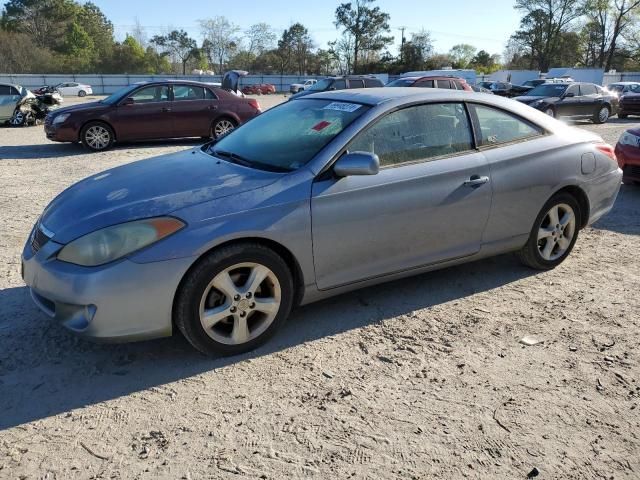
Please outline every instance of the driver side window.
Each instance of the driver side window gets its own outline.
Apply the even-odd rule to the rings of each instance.
[[[408,162],[425,161],[438,157],[456,154],[473,149],[471,130],[465,109],[462,103],[444,103],[442,104],[430,104],[410,107],[388,114],[356,137],[349,147],[349,151],[364,151],[378,155],[381,166],[392,166]]]
[[[157,102],[161,102],[168,101],[169,95],[169,90],[167,86],[150,86],[138,90],[130,96],[134,101],[135,104],[150,103]]]

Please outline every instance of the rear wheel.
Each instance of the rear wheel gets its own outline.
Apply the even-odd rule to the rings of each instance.
[[[80,137],[83,145],[90,150],[95,151],[103,151],[109,149],[113,144],[115,137],[112,129],[106,124],[99,122],[91,122],[82,129]]]
[[[286,320],[292,308],[294,293],[292,276],[285,262],[273,251],[259,244],[245,243],[223,247],[206,257],[188,274],[177,294],[174,310],[174,322],[190,343],[204,354],[234,355],[251,350],[267,341]]]
[[[221,138],[236,128],[236,123],[232,120],[228,118],[220,118],[215,121],[212,126],[211,131],[211,136],[213,139],[217,139]]]
[[[527,242],[518,253],[520,260],[529,267],[540,270],[549,270],[554,268],[562,262],[570,253],[578,237],[580,212],[578,203],[572,195],[565,193],[561,193],[552,197],[545,205],[536,219]]]
[[[78,92],[78,96],[81,97],[85,97],[86,95],[86,91],[82,90],[81,90]]]
[[[27,124],[28,120],[28,114],[20,110],[16,110],[10,119],[9,122],[12,127],[21,127]]]
[[[609,119],[610,113],[609,107],[605,106],[602,106],[595,112],[593,118],[593,122],[597,124],[603,124]]]

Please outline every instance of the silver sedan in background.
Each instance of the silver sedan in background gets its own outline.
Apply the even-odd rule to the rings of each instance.
[[[219,140],[194,149],[137,162],[102,172],[73,185],[52,201],[34,227],[23,251],[23,275],[37,305],[55,320],[83,336],[122,341],[168,336],[177,328],[200,352],[235,355],[261,345],[284,323],[293,307],[365,286],[513,251],[526,265],[539,270],[553,269],[569,255],[581,230],[612,209],[622,178],[612,148],[596,135],[572,128],[523,104],[496,96],[438,89],[382,88],[325,92],[296,99],[269,110]]]

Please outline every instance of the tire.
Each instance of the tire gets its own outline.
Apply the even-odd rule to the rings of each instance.
[[[188,272],[177,293],[173,313],[174,323],[190,343],[198,350],[207,355],[234,355],[253,350],[267,341],[285,322],[291,311],[295,293],[291,272],[282,258],[265,246],[255,243],[241,243],[220,248],[202,259]],[[267,272],[263,280],[248,287],[254,274]],[[212,325],[208,324],[205,314],[206,310],[210,311]],[[269,311],[260,311],[260,298],[264,309]]]
[[[9,124],[13,127],[21,127],[26,125],[27,123],[28,118],[28,114],[20,110],[16,110],[18,111],[15,111],[11,118],[10,117]]]
[[[216,139],[216,140],[223,137],[237,127],[237,123],[233,120],[227,117],[221,117],[214,121],[212,125],[210,134],[211,138]]]
[[[112,147],[115,137],[114,133],[110,126],[101,122],[91,122],[86,125],[83,128],[80,135],[80,139],[84,147],[92,151],[105,151]]]
[[[602,106],[598,108],[598,110],[594,113],[593,118],[593,123],[597,124],[601,124],[606,123],[610,116],[611,112],[608,106]]]
[[[556,112],[554,108],[552,107],[547,107],[544,111],[544,113],[553,118],[556,118]]]
[[[535,221],[528,240],[525,245],[517,254],[523,264],[537,270],[551,270],[564,261],[572,250],[578,236],[580,223],[580,209],[578,203],[574,197],[567,193],[558,193],[547,201]],[[554,225],[550,224],[552,219],[549,215],[553,209],[557,209],[558,222]],[[562,220],[569,211],[572,215],[562,227]],[[545,255],[546,251],[545,247],[549,248],[550,245],[549,255]],[[544,239],[539,235],[545,235]],[[558,242],[562,238],[564,242]],[[564,233],[569,232],[570,236]],[[557,227],[559,224],[562,228]]]
[[[85,97],[86,95],[86,91],[82,90],[81,90],[78,92],[78,96],[81,97]]]

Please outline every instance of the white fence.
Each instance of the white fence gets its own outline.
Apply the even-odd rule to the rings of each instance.
[[[183,80],[191,80],[205,82],[221,82],[222,75],[207,76],[193,75],[86,75],[60,74],[20,74],[16,75],[0,74],[0,83],[9,83],[21,85],[29,89],[35,88],[45,85],[55,85],[65,82],[76,82],[91,85],[95,95],[110,94],[120,88],[137,82],[179,78]],[[291,84],[296,83],[301,83],[310,78],[322,78],[322,76],[262,75],[249,75],[240,79],[240,88],[246,85],[262,83],[267,83],[275,85],[277,91],[288,92]]]
[[[94,94],[109,94],[120,88],[137,82],[167,79],[177,79],[192,80],[204,82],[221,82],[222,76],[218,75],[211,76],[189,75],[184,76],[170,75],[100,75],[46,74],[22,74],[16,75],[0,74],[0,83],[11,83],[21,85],[29,89],[35,88],[45,85],[55,85],[65,82],[76,82],[88,84],[92,86]],[[318,79],[324,76],[264,75],[249,75],[240,79],[240,88],[246,85],[261,83],[267,83],[275,85],[277,92],[288,92],[291,84],[303,82],[307,79],[314,78]],[[603,85],[621,81],[640,81],[640,72],[621,72],[617,73],[604,73]],[[475,81],[495,80],[494,75],[478,75]],[[380,79],[391,81],[401,77],[398,75],[379,75]]]

